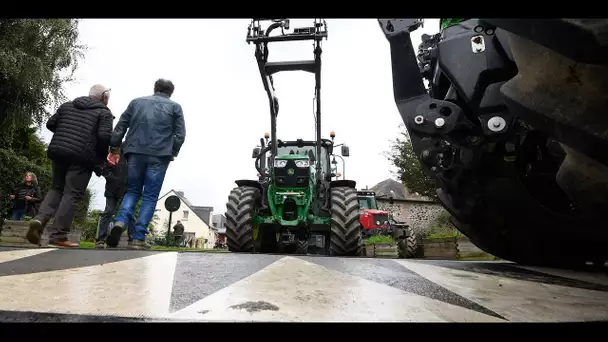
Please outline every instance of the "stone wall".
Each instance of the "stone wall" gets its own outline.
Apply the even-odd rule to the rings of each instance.
[[[4,245],[10,244],[11,245],[21,245],[36,246],[29,243],[25,236],[28,229],[28,221],[17,221],[5,220],[0,228],[0,243]],[[68,236],[69,241],[79,243],[83,231],[79,229],[73,229]],[[40,245],[44,246],[48,244],[49,231],[47,228],[41,237]]]
[[[416,235],[430,231],[430,225],[439,213],[444,210],[438,202],[410,200],[394,200],[392,205],[388,199],[377,199],[379,209],[388,211],[392,213],[395,220],[408,223]]]

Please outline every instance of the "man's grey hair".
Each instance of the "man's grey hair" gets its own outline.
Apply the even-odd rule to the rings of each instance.
[[[98,84],[93,86],[92,86],[89,92],[89,96],[93,98],[95,98],[101,100],[104,93],[111,90],[100,84]]]

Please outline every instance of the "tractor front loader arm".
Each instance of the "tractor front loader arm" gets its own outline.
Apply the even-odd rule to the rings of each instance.
[[[256,44],[255,55],[262,80],[269,102],[271,118],[271,164],[277,152],[276,123],[279,106],[278,99],[275,94],[272,77],[275,73],[289,71],[303,71],[313,73],[315,77],[316,119],[315,123],[317,144],[316,149],[317,155],[321,155],[321,52],[321,40],[326,39],[328,35],[326,20],[316,18],[312,27],[294,28],[292,33],[284,33],[290,29],[290,19],[269,19],[254,18],[249,26],[246,42]],[[269,53],[268,44],[272,42],[303,41],[311,39],[314,43],[314,60],[269,62],[268,57]],[[317,179],[321,179],[321,166],[318,162],[317,169]],[[263,30],[261,21],[271,21],[267,28]],[[282,34],[271,36],[271,32],[277,29],[281,29]]]
[[[409,128],[414,121],[414,117],[416,113],[416,108],[422,103],[430,98],[429,94],[424,85],[419,65],[417,60],[417,56],[412,43],[410,33],[422,26],[424,21],[423,19],[397,19],[378,19],[379,24],[390,46],[393,86],[394,98],[399,112],[409,132],[414,132]],[[416,154],[420,152],[417,148],[419,144],[421,137],[414,134],[409,134]]]

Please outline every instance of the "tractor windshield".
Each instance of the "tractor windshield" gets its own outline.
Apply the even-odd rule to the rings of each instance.
[[[359,197],[359,203],[360,209],[369,209],[376,210],[378,209],[377,204],[375,197],[370,196],[367,196],[363,197]]]
[[[323,145],[321,149],[322,156],[319,159],[316,155],[316,147],[313,145],[310,146],[306,145],[301,148],[297,146],[283,146],[277,148],[277,156],[293,154],[305,156],[309,155],[310,150],[315,157],[316,162],[321,162],[322,169],[324,173],[329,171],[329,155],[327,150]],[[311,163],[311,166],[315,164]]]

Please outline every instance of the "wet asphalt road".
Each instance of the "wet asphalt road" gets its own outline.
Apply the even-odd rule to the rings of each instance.
[[[0,321],[96,321],[100,320],[269,321],[471,321],[497,322],[518,321],[585,321],[608,320],[608,275],[603,273],[580,272],[522,267],[506,262],[476,262],[436,261],[237,254],[227,253],[187,253],[144,251],[106,250],[24,249],[0,248]],[[65,298],[61,307],[46,297],[24,300],[33,286],[54,298]],[[15,282],[22,285],[15,289]]]

